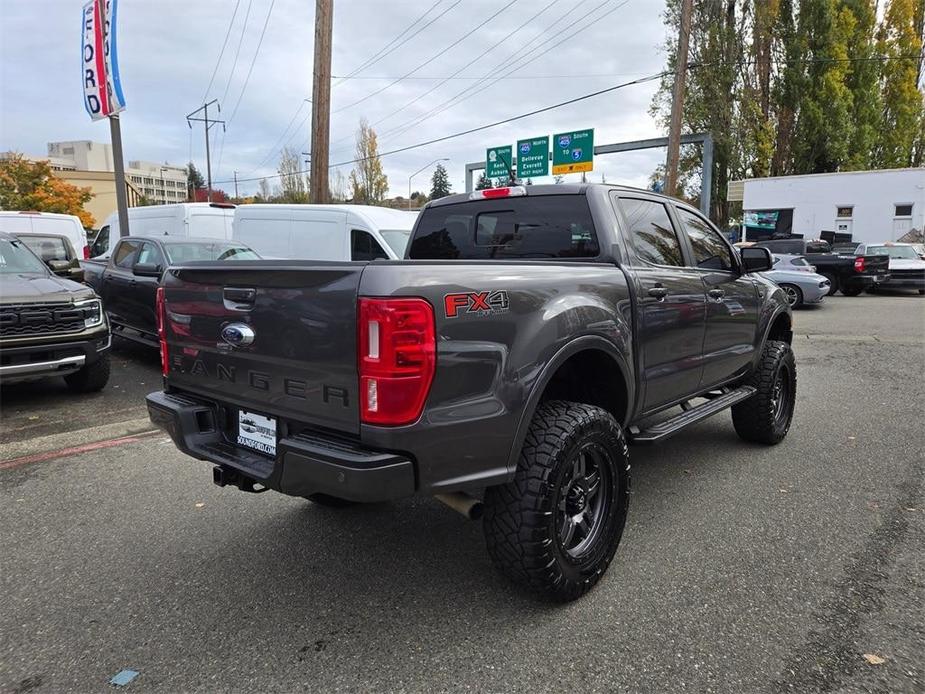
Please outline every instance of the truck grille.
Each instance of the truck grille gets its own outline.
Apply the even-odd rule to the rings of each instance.
[[[0,307],[0,338],[5,338],[38,335],[54,335],[78,332],[84,329],[85,310],[66,304],[36,304],[34,305],[8,305]]]

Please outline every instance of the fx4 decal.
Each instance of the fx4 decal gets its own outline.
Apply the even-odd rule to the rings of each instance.
[[[469,292],[448,294],[444,296],[445,314],[447,318],[455,318],[462,314],[474,313],[482,315],[505,312],[509,307],[509,300],[507,292],[503,290],[495,290],[493,291]]]

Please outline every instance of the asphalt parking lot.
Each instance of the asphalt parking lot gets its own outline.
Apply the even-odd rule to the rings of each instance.
[[[912,294],[828,298],[826,304],[794,313],[799,396],[791,435],[774,449],[740,442],[724,412],[656,448],[631,448],[634,486],[626,532],[609,574],[588,597],[564,607],[540,603],[508,584],[489,564],[480,528],[429,498],[336,510],[275,494],[251,495],[212,486],[208,464],[186,458],[161,434],[147,435],[141,395],[159,386],[157,355],[122,346],[116,350],[111,388],[92,398],[74,398],[56,384],[3,389],[0,477],[0,691],[103,691],[113,675],[128,668],[140,674],[123,689],[135,691],[380,691],[925,692],[925,434],[925,300]],[[123,444],[59,456],[60,448],[121,437]]]

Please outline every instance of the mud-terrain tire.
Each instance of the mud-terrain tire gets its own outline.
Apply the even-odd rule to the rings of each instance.
[[[64,376],[64,380],[71,391],[79,393],[86,393],[99,391],[107,384],[110,374],[110,356],[108,350],[91,364],[85,366],[73,373]]]
[[[826,296],[831,296],[835,294],[840,288],[840,284],[838,278],[835,274],[827,272],[822,272],[818,274],[820,274],[824,277],[829,280],[830,286]]]
[[[788,433],[793,415],[796,395],[796,373],[794,356],[790,346],[787,342],[767,340],[761,359],[747,384],[757,388],[755,395],[732,407],[732,417],[735,430],[741,438],[747,441],[772,445],[780,442]]]
[[[320,506],[331,508],[344,508],[357,505],[360,502],[356,502],[320,493],[316,493],[304,497],[313,503]]]
[[[621,539],[629,501],[629,471],[627,446],[623,431],[612,415],[602,408],[584,404],[562,401],[550,401],[540,405],[533,418],[521,451],[513,482],[487,489],[485,495],[484,531],[490,556],[499,570],[511,579],[543,597],[560,602],[575,600],[592,588],[605,572]]]

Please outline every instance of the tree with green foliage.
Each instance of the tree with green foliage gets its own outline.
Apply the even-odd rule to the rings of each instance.
[[[431,183],[431,187],[430,200],[436,200],[450,195],[452,191],[447,172],[442,163],[438,163],[432,176]]]
[[[191,199],[195,199],[196,191],[205,189],[206,185],[205,181],[202,175],[196,167],[194,163],[190,161],[187,166],[187,193]]]
[[[910,60],[907,56],[922,56],[922,14],[922,0],[889,0],[885,12],[884,19],[879,29],[877,43],[879,52],[889,60],[884,61],[882,82],[883,106],[879,130],[879,136],[874,155],[875,165],[879,168],[895,168],[911,166],[918,156],[921,162],[920,142],[923,126],[923,97],[918,85],[922,61]]]
[[[870,168],[874,148],[877,141],[882,107],[879,80],[881,67],[877,60],[878,51],[875,38],[876,26],[876,0],[843,0],[844,4],[853,14],[856,23],[847,42],[851,57],[858,59],[848,64],[847,84],[852,100],[849,117],[851,132],[849,140],[847,156],[841,168],[845,170],[864,170]]]
[[[483,190],[492,188],[492,183],[491,179],[487,178],[484,172],[479,176],[474,190]]]

